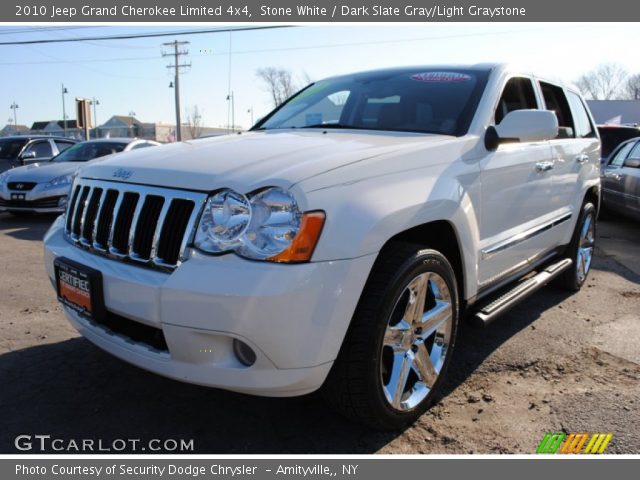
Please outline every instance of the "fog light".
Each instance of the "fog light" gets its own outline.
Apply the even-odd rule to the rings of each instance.
[[[67,195],[66,196],[60,197],[58,203],[58,207],[66,207],[68,199]]]
[[[250,366],[254,364],[256,360],[256,355],[254,351],[245,343],[237,339],[233,339],[233,349],[234,353],[238,359],[242,364],[246,366]]]

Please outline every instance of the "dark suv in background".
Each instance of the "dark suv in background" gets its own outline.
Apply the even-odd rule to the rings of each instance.
[[[47,161],[70,146],[74,145],[78,141],[70,138],[39,135],[23,135],[19,136],[15,136],[0,138],[0,173],[11,168],[31,163]]]
[[[632,138],[640,137],[640,127],[628,125],[599,125],[598,128],[601,140],[601,164],[604,164],[609,155],[615,150],[618,145]]]

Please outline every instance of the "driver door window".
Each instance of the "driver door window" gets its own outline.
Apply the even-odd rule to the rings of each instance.
[[[512,111],[526,109],[538,109],[538,105],[534,91],[533,85],[530,79],[522,77],[513,77],[506,84],[497,106],[494,117],[496,126],[500,123],[506,114]]]
[[[25,163],[30,163],[35,162],[39,160],[48,160],[53,156],[53,152],[50,144],[48,140],[44,140],[42,141],[34,142],[25,150],[25,154],[33,153],[36,155],[25,159]]]

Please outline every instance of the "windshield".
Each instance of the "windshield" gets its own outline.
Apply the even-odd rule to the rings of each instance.
[[[458,69],[452,70],[403,70],[360,74],[321,81],[311,85],[290,99],[280,108],[273,112],[254,128],[266,130],[293,128],[348,128],[372,130],[419,132],[463,136],[467,131],[488,76],[488,71]]]
[[[122,152],[126,146],[126,143],[104,142],[92,142],[90,143],[78,143],[68,148],[51,160],[53,162],[83,162],[114,153]]]
[[[24,139],[5,139],[0,141],[0,159],[16,159],[22,149],[28,140]]]

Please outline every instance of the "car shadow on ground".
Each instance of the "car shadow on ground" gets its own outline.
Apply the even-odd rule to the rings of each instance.
[[[511,310],[507,312],[485,327],[476,327],[464,321],[461,325],[457,337],[456,350],[447,375],[447,380],[443,385],[440,397],[445,397],[456,389],[498,348],[521,331],[529,327],[537,321],[545,311],[559,305],[572,295],[572,293],[549,284]]]
[[[48,229],[59,214],[28,215],[22,216],[14,216],[8,213],[0,213],[0,231],[6,232],[6,235],[19,240],[41,241]]]
[[[17,435],[47,434],[64,439],[101,439],[106,446],[114,439],[140,439],[142,445],[151,439],[194,439],[194,453],[223,454],[246,454],[375,453],[403,432],[379,433],[347,421],[326,407],[317,393],[297,398],[271,398],[255,397],[185,384],[160,377],[117,360],[80,337],[58,343],[46,344],[4,354],[0,358],[0,381],[3,391],[0,401],[0,410],[5,426],[0,432],[0,453],[18,453],[13,443]],[[526,301],[526,306],[498,320],[487,329],[475,329],[464,325],[460,332],[457,349],[441,396],[445,397],[467,379],[495,349],[532,323],[547,309],[567,299],[568,293],[548,288]]]

